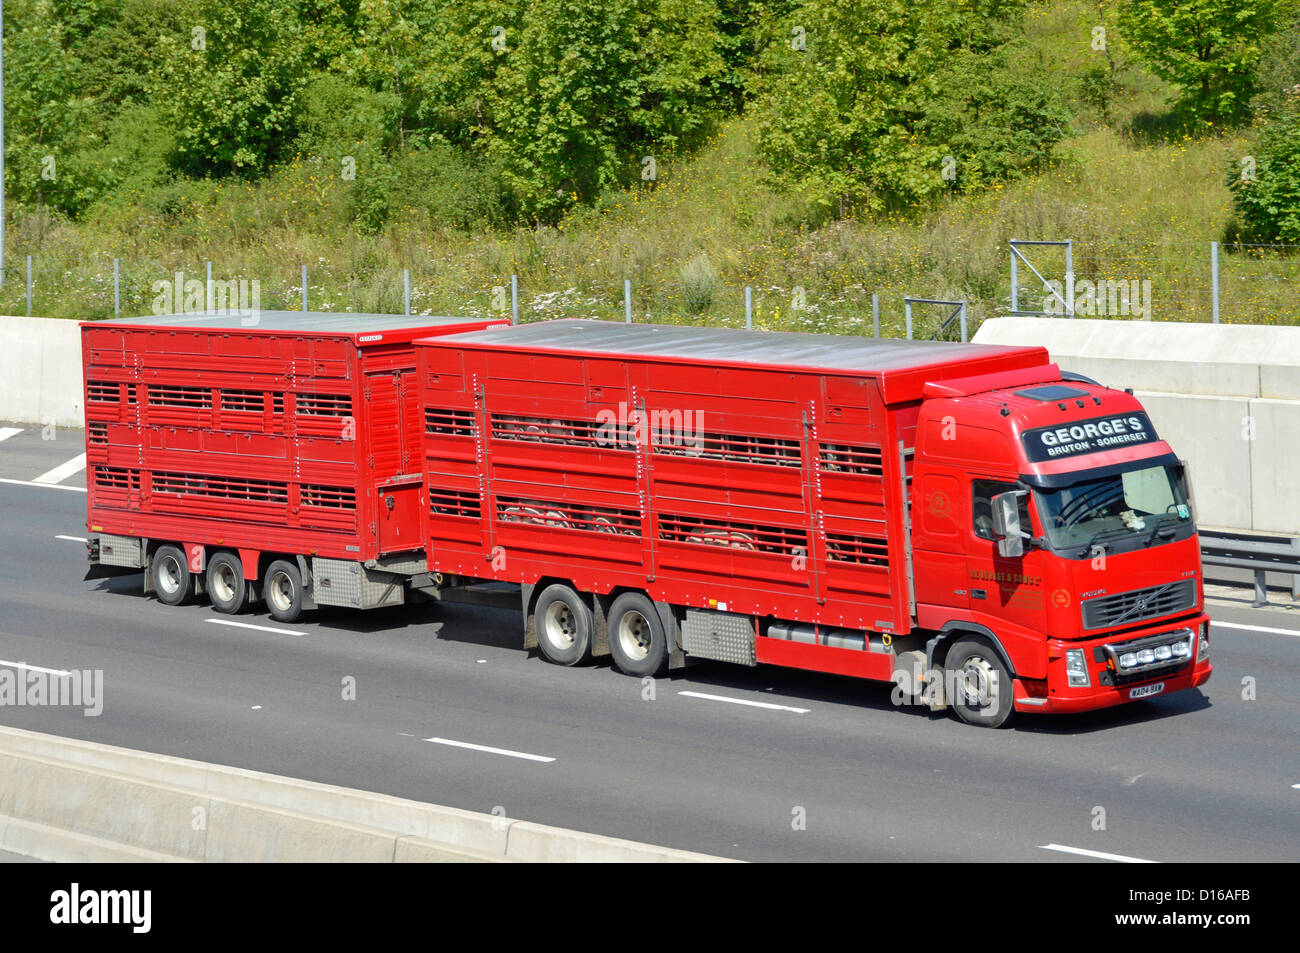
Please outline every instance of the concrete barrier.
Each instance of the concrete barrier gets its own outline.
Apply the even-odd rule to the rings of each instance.
[[[1300,535],[1300,508],[1295,501],[1296,473],[1300,473],[1300,328],[1082,319],[1013,317],[986,320],[974,337],[976,343],[1042,345],[1064,369],[1081,373],[1114,388],[1130,387],[1147,408],[1158,433],[1189,463],[1198,522],[1205,527]]]
[[[82,409],[83,393],[82,370],[79,328],[76,321],[28,317],[0,316],[0,419],[33,424],[52,424],[58,427],[82,427],[84,422]]]
[[[507,862],[511,861],[668,862],[723,861],[715,857],[329,785],[9,728],[0,726],[0,849],[53,861],[360,862]]]

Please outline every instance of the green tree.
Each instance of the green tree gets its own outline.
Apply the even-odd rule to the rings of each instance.
[[[1067,117],[1053,94],[1034,88],[1032,78],[1017,78],[997,55],[1013,32],[1009,18],[1022,4],[989,0],[807,0],[789,17],[789,27],[766,54],[773,74],[757,104],[760,151],[777,179],[824,212],[836,213],[857,206],[874,212],[893,205],[915,203],[949,188],[968,188],[1013,175],[1043,160],[1063,134]]]
[[[1297,85],[1270,114],[1262,127],[1254,149],[1254,169],[1233,161],[1228,178],[1240,224],[1240,237],[1248,241],[1288,243],[1300,243],[1300,85]]]
[[[1255,86],[1255,68],[1261,57],[1262,45],[1289,11],[1294,9],[1294,0],[1128,0],[1119,9],[1119,30],[1140,61],[1156,75],[1180,88],[1178,107],[1197,119],[1211,123],[1243,117]]]
[[[297,94],[307,80],[305,65],[309,58],[296,8],[280,0],[243,0],[235,5],[224,0],[184,0],[180,20],[189,25],[183,34],[163,34],[159,39],[158,62],[149,79],[149,94],[174,129],[176,138],[172,162],[178,169],[192,175],[257,174],[284,152],[292,137]]]

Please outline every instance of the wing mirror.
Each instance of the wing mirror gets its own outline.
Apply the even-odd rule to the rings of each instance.
[[[1020,499],[1027,495],[1027,491],[1017,490],[995,495],[991,500],[993,528],[999,555],[1005,557],[1021,557],[1025,552],[1024,540],[1031,538],[1030,534],[1023,531],[1020,524],[1019,513]]]

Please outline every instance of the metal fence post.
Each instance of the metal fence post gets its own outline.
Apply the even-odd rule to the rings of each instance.
[[[26,295],[27,315],[30,316],[32,311],[32,255],[26,255]]]
[[[1068,240],[1066,246],[1066,272],[1065,276],[1067,296],[1067,310],[1069,318],[1075,318],[1075,295],[1072,247],[1072,240]]]
[[[963,301],[960,310],[960,319],[961,339],[962,343],[968,343],[967,311],[965,301]]]
[[[205,313],[211,313],[214,309],[214,297],[212,279],[212,264],[210,260],[205,263],[206,282],[205,280]]]
[[[752,287],[747,285],[745,288],[745,309],[746,329],[751,331],[753,326],[752,319]]]
[[[511,311],[512,315],[511,322],[512,325],[518,325],[519,321],[518,300],[518,284],[517,275],[512,274],[511,279]]]
[[[872,300],[873,336],[878,339],[880,336],[880,323],[878,295],[873,292]]]
[[[631,325],[632,321],[631,286],[630,279],[625,279],[624,286],[625,322]]]
[[[115,258],[114,261],[114,313],[115,317],[120,315],[120,274],[119,259]]]
[[[301,309],[305,314],[308,310],[308,276],[307,267],[305,264],[301,266]]]
[[[1010,281],[1011,285],[1010,302],[1010,308],[1013,314],[1018,311],[1018,286],[1017,263],[1017,251],[1013,239],[1010,245]]]
[[[403,269],[404,293],[404,314],[408,316],[411,314],[410,301],[410,279],[409,268]]]
[[[1212,320],[1214,324],[1218,324],[1220,320],[1219,275],[1219,268],[1218,257],[1219,245],[1218,241],[1212,241],[1211,246],[1212,312]]]
[[[911,301],[905,298],[906,332],[906,338],[910,341],[913,337],[913,331],[912,310]]]

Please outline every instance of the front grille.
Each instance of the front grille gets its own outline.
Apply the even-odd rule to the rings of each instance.
[[[1196,600],[1196,579],[1185,579],[1176,582],[1082,601],[1083,628],[1092,630],[1116,626],[1164,616],[1194,607]]]

